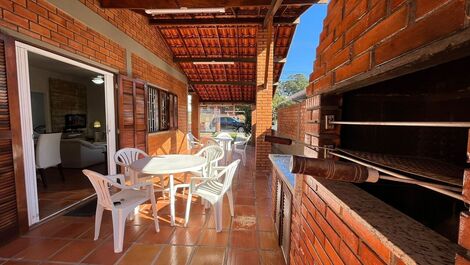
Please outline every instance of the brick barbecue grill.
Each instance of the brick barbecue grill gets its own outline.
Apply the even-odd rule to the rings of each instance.
[[[352,184],[323,180],[307,175],[297,175],[292,190],[291,242],[288,258],[291,264],[470,264],[465,250],[470,249],[470,228],[469,215],[463,201],[468,202],[468,153],[470,110],[470,80],[468,76],[470,57],[469,1],[461,0],[442,1],[410,0],[371,1],[363,0],[352,1],[332,0],[329,5],[307,94],[305,121],[305,144],[344,150],[340,158],[327,151],[306,148],[305,153],[310,157],[362,162],[387,169],[413,179],[438,184],[448,185],[453,192],[453,198],[417,185],[405,184],[382,180],[376,183]],[[273,191],[279,186],[281,170],[275,169]],[[384,126],[383,122],[399,122],[393,126]],[[340,124],[352,121],[356,124]]]

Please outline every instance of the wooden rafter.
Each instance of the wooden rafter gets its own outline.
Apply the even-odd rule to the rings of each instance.
[[[194,18],[186,19],[188,18],[180,19],[151,18],[149,20],[149,24],[159,26],[201,26],[208,25],[206,26],[215,25],[262,25],[264,22],[264,18]],[[274,18],[273,24],[279,25],[286,24],[291,24],[295,22],[296,18]]]
[[[243,63],[256,63],[257,60],[256,57],[174,57],[173,60],[178,63],[197,62],[233,62],[238,63],[236,62]],[[286,62],[286,58],[278,57],[273,58],[274,63],[284,63]]]
[[[228,85],[247,86],[255,86],[256,84],[256,82],[250,81],[193,81],[189,83],[192,85]]]
[[[227,8],[236,7],[255,7],[270,6],[271,2],[270,0],[226,0],[222,1],[218,0],[198,0],[200,1],[188,0],[169,1],[153,0],[101,0],[101,7],[106,8],[117,8],[140,9],[166,9],[186,7],[187,8],[206,8],[223,7]],[[283,5],[311,5],[318,2],[318,0],[285,0]]]

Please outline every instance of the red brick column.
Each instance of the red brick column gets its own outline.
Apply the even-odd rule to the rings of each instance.
[[[199,100],[199,96],[195,94],[192,94],[191,101],[191,133],[197,138],[199,138],[199,122],[200,124],[199,115],[199,107],[200,103]]]
[[[256,109],[252,118],[256,126],[254,131],[256,147],[255,148],[256,172],[256,177],[265,177],[270,172],[271,166],[268,156],[271,151],[271,144],[263,141],[266,134],[271,134],[272,118],[272,106],[273,84],[273,47],[274,45],[271,38],[269,57],[269,66],[268,71],[267,84],[264,85],[266,69],[266,59],[268,48],[268,29],[259,29],[257,37],[257,81],[256,104]]]

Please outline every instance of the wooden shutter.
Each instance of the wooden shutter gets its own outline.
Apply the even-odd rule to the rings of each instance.
[[[13,40],[0,34],[0,238],[5,239],[18,234],[20,230],[24,231],[28,229],[25,194],[23,161],[21,139],[21,129],[19,111],[19,103],[16,70],[16,66],[15,49]]]
[[[123,76],[119,76],[118,108],[119,148],[130,147],[134,147],[142,150],[147,151],[147,107],[146,84],[145,82],[133,79]]]

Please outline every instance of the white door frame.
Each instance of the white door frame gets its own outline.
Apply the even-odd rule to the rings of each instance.
[[[26,191],[29,224],[30,226],[40,221],[39,218],[39,211],[35,162],[32,119],[31,110],[30,85],[28,57],[28,52],[34,53],[88,70],[95,72],[104,76],[106,124],[108,173],[110,174],[116,174],[116,165],[113,158],[116,151],[116,137],[114,95],[113,74],[108,72],[76,61],[38,48],[17,41],[15,42],[18,80],[18,85],[20,100],[19,104],[20,106],[21,128],[23,148]]]

